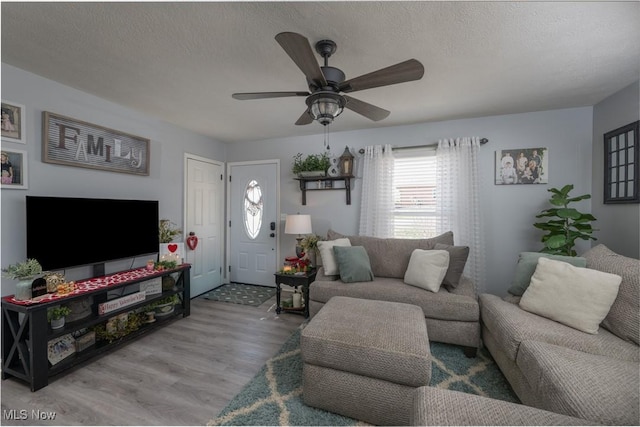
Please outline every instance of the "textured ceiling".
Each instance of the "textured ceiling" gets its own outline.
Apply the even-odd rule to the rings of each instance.
[[[320,39],[333,39],[339,47],[328,63],[343,70],[349,79],[414,57],[425,65],[425,76],[419,81],[354,92],[349,95],[391,111],[389,118],[375,123],[347,109],[331,126],[331,132],[453,119],[592,105],[640,78],[640,2],[328,2],[247,2],[35,3],[1,2],[2,62],[34,73],[225,142],[230,142],[322,133],[322,126],[316,122],[306,126],[293,125],[305,108],[304,97],[240,101],[230,98],[233,92],[284,91],[307,91],[304,76],[273,38],[285,30],[306,35],[312,45]]]

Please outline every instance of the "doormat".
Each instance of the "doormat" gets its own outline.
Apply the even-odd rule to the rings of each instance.
[[[239,426],[350,426],[367,425],[366,423],[316,408],[307,406],[303,403],[302,376],[303,364],[300,352],[300,335],[306,321],[293,334],[274,357],[268,360],[261,370],[230,402],[217,417],[208,422],[208,426],[234,425]],[[460,347],[442,343],[431,342],[432,370],[431,386],[473,394],[518,403],[518,399],[492,357],[485,348],[481,348],[476,358],[467,358]]]
[[[271,298],[276,294],[276,288],[262,286],[242,284],[225,284],[205,294],[204,298],[209,300],[227,302],[245,305],[255,306],[259,306]]]

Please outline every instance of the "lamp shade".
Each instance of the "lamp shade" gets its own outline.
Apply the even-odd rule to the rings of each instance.
[[[311,219],[309,215],[304,215],[298,214],[296,215],[287,215],[285,222],[285,234],[308,234],[312,233]]]

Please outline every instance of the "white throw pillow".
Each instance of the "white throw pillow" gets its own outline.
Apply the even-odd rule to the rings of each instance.
[[[597,334],[599,326],[608,313],[617,296],[619,287],[622,280],[620,276],[587,268],[579,268],[565,262],[540,257],[529,286],[522,296],[519,304],[522,309],[556,321],[576,329],[592,334]]]
[[[403,281],[407,284],[422,288],[437,293],[447,272],[449,264],[449,252],[445,250],[429,250],[415,249],[412,253]]]
[[[339,271],[337,263],[334,254],[333,250],[333,246],[351,246],[350,240],[347,238],[341,238],[336,240],[328,241],[318,241],[317,245],[322,259],[322,263],[324,268],[324,275],[338,275]]]

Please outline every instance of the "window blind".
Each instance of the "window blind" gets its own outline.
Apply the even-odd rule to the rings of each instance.
[[[394,202],[394,238],[427,238],[436,236],[436,153],[434,149],[408,149],[394,152],[394,175],[393,180]]]

